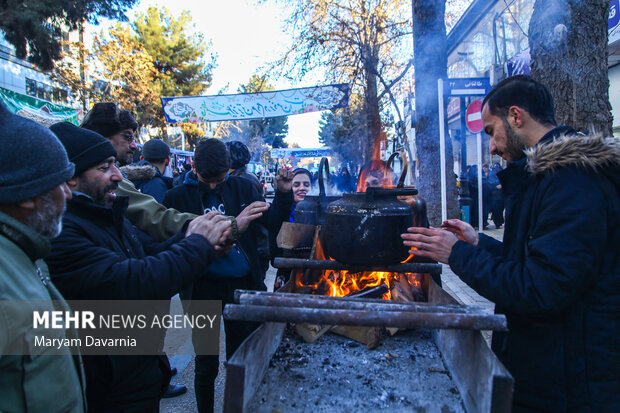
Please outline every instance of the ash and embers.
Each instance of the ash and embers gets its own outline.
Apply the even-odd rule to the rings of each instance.
[[[460,395],[444,363],[431,331],[425,330],[400,331],[397,335],[383,340],[376,350],[367,350],[366,346],[334,334],[327,334],[312,344],[305,343],[293,333],[287,330],[280,346],[273,357],[262,382],[246,411],[259,413],[290,412],[373,412],[382,411],[397,412],[456,413],[465,411]]]

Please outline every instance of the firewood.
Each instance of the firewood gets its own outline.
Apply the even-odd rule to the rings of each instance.
[[[366,287],[357,291],[355,291],[345,296],[347,297],[368,298],[380,298],[389,291],[388,285],[383,284],[378,286],[372,287]]]
[[[414,301],[414,299],[409,282],[407,280],[404,274],[399,273],[393,280],[392,293],[392,301],[410,302]]]
[[[382,329],[379,327],[346,326],[335,326],[330,330],[335,333],[349,338],[353,340],[366,345],[369,350],[377,348],[379,346],[381,338],[381,333]]]
[[[329,325],[323,325],[300,323],[295,323],[295,329],[296,333],[307,343],[312,343],[314,342],[328,331],[333,326]]]
[[[284,222],[281,227],[276,240],[277,246],[284,249],[291,249],[303,247],[311,247],[313,243],[313,238],[317,227],[309,225],[296,223]]]

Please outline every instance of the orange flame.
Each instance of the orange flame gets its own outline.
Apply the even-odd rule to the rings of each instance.
[[[381,297],[385,300],[392,300],[392,290],[397,278],[403,275],[409,284],[415,288],[421,288],[420,274],[404,274],[389,272],[372,271],[364,272],[352,272],[345,270],[338,271],[334,270],[324,270],[317,281],[311,282],[304,282],[303,277],[299,275],[296,279],[295,290],[305,289],[309,289],[315,294],[337,297],[344,297],[365,288],[370,288],[379,286],[384,284],[388,286],[388,292]],[[320,241],[321,240],[317,240],[315,252],[316,259],[329,260],[334,260],[330,257],[327,257]],[[407,262],[413,258],[412,254],[402,262]]]

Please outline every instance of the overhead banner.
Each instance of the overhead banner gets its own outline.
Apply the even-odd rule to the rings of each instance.
[[[0,100],[2,100],[11,112],[32,120],[45,126],[49,126],[55,123],[65,121],[78,125],[78,110],[68,107],[51,103],[34,97],[21,94],[0,87]]]
[[[161,101],[167,122],[171,124],[183,122],[196,123],[231,120],[244,120],[286,116],[346,107],[349,100],[349,84],[336,84],[333,85],[245,94],[202,96],[162,97]]]
[[[272,158],[283,159],[293,158],[312,157],[318,157],[331,156],[334,154],[331,148],[273,148],[270,154]]]

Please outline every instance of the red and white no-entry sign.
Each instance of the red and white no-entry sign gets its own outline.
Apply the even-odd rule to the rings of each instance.
[[[467,127],[472,133],[476,133],[480,132],[483,128],[483,124],[481,115],[482,107],[482,101],[473,101],[468,107],[466,111],[466,123]]]

